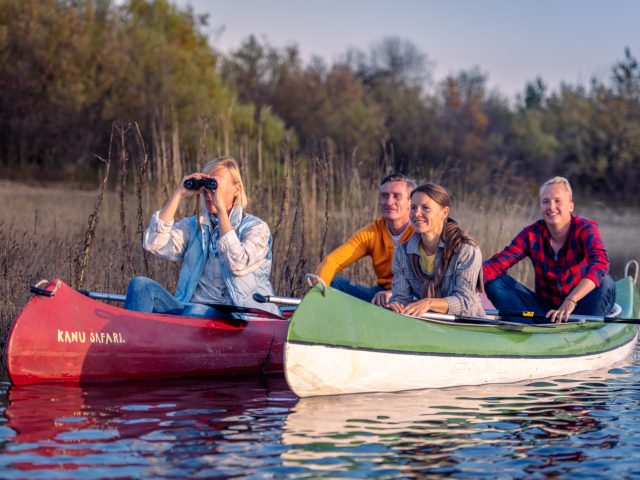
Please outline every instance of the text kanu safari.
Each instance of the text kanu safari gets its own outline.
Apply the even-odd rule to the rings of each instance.
[[[60,343],[86,343],[105,344],[121,344],[126,343],[121,333],[117,332],[99,332],[69,331],[57,329],[57,341]]]

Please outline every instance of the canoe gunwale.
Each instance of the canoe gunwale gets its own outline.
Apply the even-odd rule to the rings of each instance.
[[[573,354],[526,355],[492,354],[473,354],[450,352],[435,352],[415,351],[394,349],[370,348],[355,346],[302,341],[298,340],[288,340],[287,343],[295,345],[328,347],[332,348],[368,352],[388,353],[398,355],[410,355],[421,356],[470,358],[521,359],[541,359],[564,358],[578,358],[596,354],[609,352],[621,348],[630,343],[637,342],[637,332],[632,337],[625,341],[616,344],[606,349],[600,349]]]

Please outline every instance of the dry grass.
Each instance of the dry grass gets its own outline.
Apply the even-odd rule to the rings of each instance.
[[[2,277],[0,288],[0,336],[3,344],[12,323],[30,296],[28,286],[43,278],[60,278],[74,287],[89,217],[93,210],[98,192],[66,189],[62,186],[36,187],[0,181],[0,273]],[[300,295],[305,287],[302,280],[305,273],[313,271],[319,262],[321,246],[327,254],[358,228],[375,218],[377,185],[363,185],[356,177],[341,192],[327,186],[325,193],[305,184],[303,172],[293,170],[280,191],[254,189],[250,194],[249,211],[266,220],[274,231],[274,260],[272,276],[276,292],[281,295]],[[129,279],[134,275],[145,273],[174,291],[179,265],[151,257],[145,265],[137,228],[136,202],[133,192],[126,197],[125,230],[121,225],[120,200],[115,192],[106,192],[102,206],[95,239],[90,251],[84,287],[94,291],[124,293]],[[480,242],[485,258],[505,246],[522,227],[538,217],[536,202],[511,201],[470,195],[454,204],[453,215]],[[595,206],[579,212],[599,222],[612,259],[612,273],[619,278],[626,261],[632,258],[640,259],[640,244],[637,239],[640,214],[637,210],[616,210]],[[344,272],[358,281],[372,283],[375,279],[369,261],[361,261]],[[143,224],[162,203],[147,191],[143,197]],[[528,262],[523,262],[513,272],[523,282],[532,285],[532,272]],[[346,199],[342,202],[328,202],[337,205],[326,212],[327,196]],[[126,243],[122,239],[123,231],[127,232]]]

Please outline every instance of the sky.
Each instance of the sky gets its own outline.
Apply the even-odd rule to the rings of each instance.
[[[239,47],[244,39],[252,34],[279,49],[296,43],[304,61],[309,61],[313,55],[320,56],[329,66],[351,47],[366,51],[386,37],[395,36],[411,41],[429,60],[431,67],[431,88],[447,76],[475,67],[488,76],[488,86],[513,100],[518,93],[522,93],[527,82],[541,76],[551,90],[557,90],[561,83],[589,85],[592,76],[608,84],[613,64],[624,58],[624,47],[629,47],[634,57],[640,58],[640,0],[376,0],[173,0],[180,7],[191,6],[196,14],[209,13],[207,33],[212,46],[225,54]]]

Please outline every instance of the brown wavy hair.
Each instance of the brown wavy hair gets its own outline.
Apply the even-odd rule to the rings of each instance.
[[[446,270],[454,254],[458,253],[462,245],[466,243],[474,247],[478,247],[478,243],[467,231],[462,229],[454,219],[449,216],[445,219],[442,237],[445,244],[442,262],[442,273]],[[440,185],[430,182],[418,186],[411,191],[410,198],[416,193],[423,193],[425,194],[443,208],[448,206],[451,210],[451,199],[450,195],[446,189]],[[478,290],[483,291],[482,269],[478,281]]]

